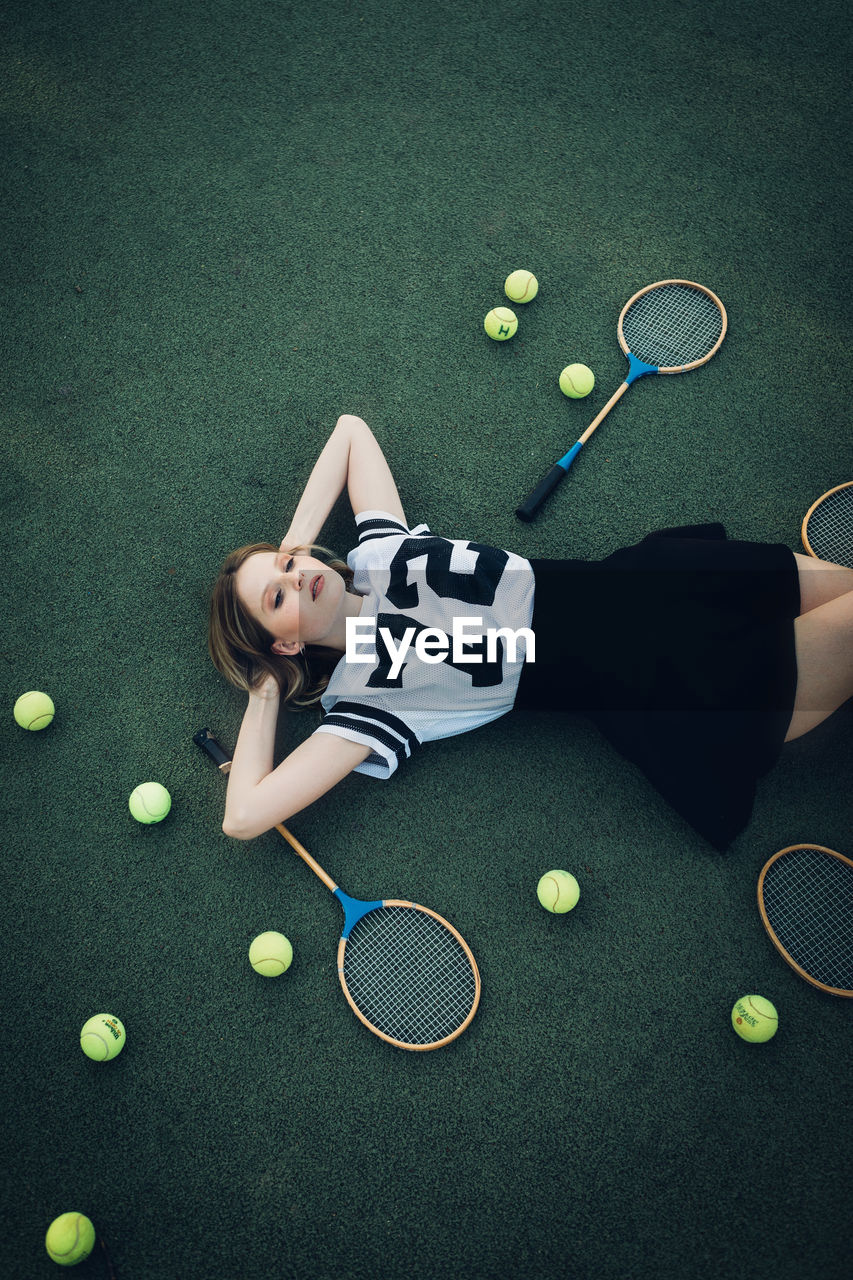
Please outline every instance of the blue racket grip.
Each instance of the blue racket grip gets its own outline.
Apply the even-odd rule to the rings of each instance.
[[[582,444],[579,440],[566,455],[558,461],[542,479],[525,501],[516,508],[516,514],[522,521],[531,522],[539,508],[547,497],[565,477],[572,463],[582,448]]]

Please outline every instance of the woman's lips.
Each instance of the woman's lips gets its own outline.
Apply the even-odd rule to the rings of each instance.
[[[323,588],[323,575],[317,575],[312,581],[310,585],[312,600],[316,600]]]

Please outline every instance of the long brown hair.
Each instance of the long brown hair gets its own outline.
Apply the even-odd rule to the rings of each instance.
[[[211,658],[218,671],[231,683],[246,693],[256,689],[269,674],[278,681],[283,699],[290,704],[299,707],[308,707],[318,702],[341,655],[333,649],[317,645],[292,657],[272,652],[273,635],[251,616],[237,595],[236,573],[251,556],[260,552],[279,553],[281,548],[267,543],[254,543],[235,550],[225,560],[213,588],[209,614],[208,646]],[[323,547],[313,545],[292,549],[322,560],[343,577],[348,591],[352,590],[353,573],[349,566]]]

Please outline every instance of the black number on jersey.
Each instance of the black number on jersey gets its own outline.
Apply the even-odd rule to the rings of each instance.
[[[408,582],[410,562],[427,558],[423,581],[439,597],[473,605],[492,606],[509,557],[505,551],[471,542],[467,547],[478,556],[474,572],[455,572],[450,569],[452,544],[445,539],[431,536],[407,539],[402,542],[390,565],[390,579],[386,594],[389,602],[399,609],[415,609],[419,602],[418,581]]]

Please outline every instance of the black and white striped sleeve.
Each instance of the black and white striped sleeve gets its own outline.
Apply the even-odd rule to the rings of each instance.
[[[417,736],[399,717],[368,702],[339,699],[315,732],[331,733],[368,746],[372,751],[358,767],[355,771],[385,779],[395,772],[399,764],[410,757],[419,743]]]
[[[428,526],[422,524],[410,530],[405,524],[395,517],[385,512],[376,510],[369,510],[358,513],[355,518],[358,531],[358,540],[360,545],[378,539],[390,537],[409,537],[429,534]]]

